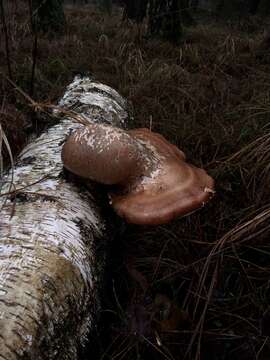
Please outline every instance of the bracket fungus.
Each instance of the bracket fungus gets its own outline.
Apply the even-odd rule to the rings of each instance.
[[[214,181],[205,171],[186,162],[185,154],[175,146],[169,143],[162,135],[154,133],[147,129],[137,129],[126,131],[111,126],[96,124],[92,124],[74,131],[67,140],[63,147],[62,158],[64,165],[68,170],[82,177],[113,186],[108,190],[111,204],[118,215],[124,218],[127,222],[145,225],[156,225],[166,223],[177,217],[186,215],[203,206],[214,195]]]
[[[69,136],[62,149],[62,160],[65,167],[70,171],[78,176],[108,185],[121,184],[125,184],[132,175],[138,171],[137,166],[141,154],[136,144],[136,140],[132,139],[124,130],[107,125],[93,123],[76,130]]]

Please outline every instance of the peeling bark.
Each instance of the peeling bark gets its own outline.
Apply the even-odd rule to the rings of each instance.
[[[16,196],[0,197],[0,283],[0,360],[14,360],[21,359],[28,360],[77,359],[77,348],[94,326],[100,307],[99,291],[105,263],[105,253],[101,251],[97,257],[97,248],[105,245],[109,235],[107,224],[101,213],[101,208],[95,193],[95,186],[90,190],[67,181],[63,175],[61,152],[63,142],[72,129],[82,126],[70,118],[64,117],[61,121],[28,145],[19,156],[14,172],[13,184],[17,190],[23,188]],[[124,127],[128,116],[126,102],[115,90],[86,78],[77,77],[68,88],[59,105],[68,110],[72,110],[97,122],[107,122],[114,125]],[[4,179],[5,183],[1,190],[2,194],[8,191],[12,176],[10,172]]]

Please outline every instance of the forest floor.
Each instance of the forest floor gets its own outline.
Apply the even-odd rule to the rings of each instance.
[[[142,359],[150,355],[152,359],[265,360],[270,358],[270,243],[270,42],[264,31],[267,25],[259,17],[228,23],[214,19],[186,29],[182,44],[177,47],[157,39],[149,39],[145,33],[145,27],[122,22],[120,9],[114,9],[113,16],[108,17],[91,7],[80,8],[66,7],[67,24],[66,33],[58,37],[38,35],[35,74],[32,78],[34,39],[31,33],[27,9],[10,0],[6,14],[8,34],[10,72],[7,71],[6,50],[3,34],[0,43],[0,106],[1,122],[14,155],[21,149],[30,134],[40,130],[47,125],[48,118],[41,113],[34,114],[27,98],[5,78],[8,77],[36,101],[45,104],[56,103],[75,73],[89,74],[97,80],[112,86],[131,102],[134,118],[134,127],[147,127],[162,134],[186,153],[189,162],[206,169],[216,181],[216,195],[213,201],[201,210],[165,226],[151,227],[126,226],[112,245],[113,279],[99,338],[99,359]],[[84,359],[93,358],[85,354]]]

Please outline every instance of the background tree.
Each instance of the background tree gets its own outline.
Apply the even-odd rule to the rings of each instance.
[[[137,1],[131,0],[125,0],[124,3],[125,8],[124,13],[124,18],[127,18],[135,21],[139,23],[143,21],[143,20],[146,16],[148,3],[150,1],[146,0],[135,0]]]
[[[269,1],[267,0],[226,0],[228,1],[222,0],[218,0],[216,1],[212,1],[213,7],[217,14],[217,15],[229,18],[237,16],[240,17],[244,17],[250,15],[254,15],[261,11],[263,15],[269,8]]]
[[[190,2],[190,6],[194,12],[195,11],[197,10],[199,6],[199,2],[201,1],[198,0],[191,0]]]
[[[257,12],[259,7],[260,1],[261,0],[250,0],[249,3],[249,12],[253,15],[255,15]]]
[[[112,12],[112,0],[100,0],[100,4],[102,9],[108,14],[111,14]]]
[[[269,0],[260,0],[259,3],[258,7],[257,11],[258,9],[258,14],[263,16],[266,17],[264,16],[269,16],[270,14],[270,5]]]
[[[180,14],[182,21],[183,24],[187,26],[195,25],[194,24],[195,22],[191,14],[191,11],[193,11],[192,6],[192,2],[188,0],[180,0]],[[198,2],[197,0],[197,4],[198,6]]]
[[[180,41],[182,34],[181,8],[181,0],[150,0],[149,11],[149,31],[152,36],[160,36],[174,43],[178,43]]]
[[[63,32],[65,27],[65,18],[63,6],[63,0],[32,0],[33,11],[33,15],[36,29],[39,31],[56,33]]]

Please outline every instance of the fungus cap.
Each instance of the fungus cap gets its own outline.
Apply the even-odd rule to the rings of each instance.
[[[139,128],[137,129],[129,130],[128,132],[131,136],[137,140],[141,141],[144,144],[148,145],[148,147],[154,146],[158,151],[158,156],[171,157],[176,159],[177,160],[186,160],[186,156],[184,152],[179,149],[178,147],[171,143],[166,140],[161,134],[150,131],[148,128]],[[155,153],[156,155],[156,151],[154,151]]]
[[[139,166],[140,153],[136,141],[129,135],[124,130],[106,125],[96,124],[94,123],[76,130],[69,136],[62,149],[62,160],[65,168],[77,175],[98,182],[109,185],[122,183],[127,181],[134,172],[136,173],[136,166]]]
[[[129,134],[144,148],[145,160],[148,165],[143,169],[152,169],[143,173],[139,172],[128,184],[117,192],[110,192],[111,203],[117,213],[128,222],[137,224],[148,225],[154,225],[167,223],[176,217],[183,216],[201,207],[213,196],[214,190],[214,181],[204,170],[191,165],[186,162],[184,153],[175,146],[171,144],[162,136],[146,129],[129,130]]]

